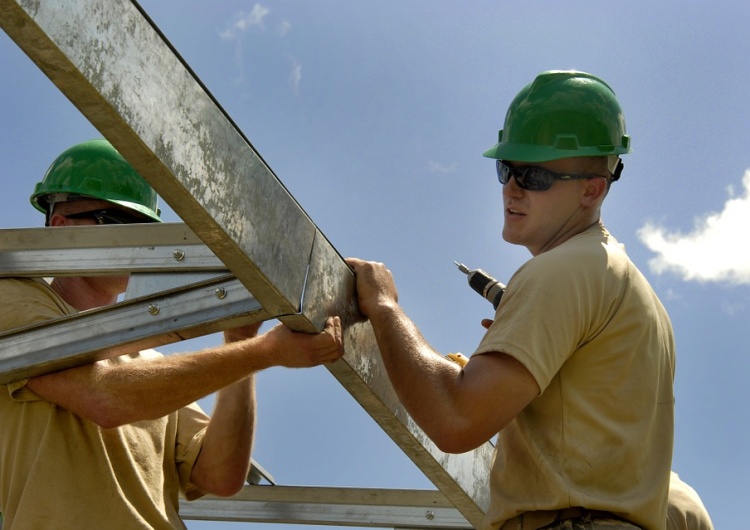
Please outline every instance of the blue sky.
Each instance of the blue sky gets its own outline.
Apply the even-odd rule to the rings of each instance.
[[[520,88],[546,69],[579,69],[599,75],[611,85],[623,106],[634,152],[624,157],[625,172],[606,200],[602,218],[652,284],[672,317],[678,350],[674,469],[701,494],[717,528],[741,528],[746,519],[750,402],[744,384],[750,372],[750,251],[750,172],[749,42],[745,32],[750,8],[742,1],[655,2],[644,0],[607,4],[579,0],[563,3],[534,1],[313,1],[142,0],[143,7],[341,254],[382,261],[394,272],[403,306],[438,351],[471,353],[481,337],[480,319],[491,316],[491,306],[471,291],[452,261],[487,270],[503,282],[529,257],[526,250],[502,242],[501,192],[491,161],[480,156],[495,140],[509,102]],[[281,484],[373,487],[428,488],[432,486],[324,368],[302,371],[271,369],[259,375],[260,422],[255,457]],[[40,226],[42,218],[28,203],[28,195],[51,161],[69,145],[100,135],[4,34],[0,32],[0,124],[0,177],[7,203],[0,213],[0,227]],[[236,524],[191,521],[190,529],[236,528]],[[167,349],[169,353],[216,341],[209,337]],[[179,219],[163,204],[167,221]]]

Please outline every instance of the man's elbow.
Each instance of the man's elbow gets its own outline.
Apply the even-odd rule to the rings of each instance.
[[[140,411],[133,409],[131,410],[121,404],[109,399],[91,400],[87,405],[84,410],[76,411],[77,414],[94,423],[102,429],[111,429],[119,427],[145,419]]]
[[[88,420],[93,422],[99,427],[103,429],[112,429],[138,421],[134,419],[130,420],[124,415],[113,414],[104,412],[102,413],[93,413],[89,415]]]
[[[464,425],[458,426],[454,424],[428,434],[430,438],[440,450],[446,453],[459,454],[471,451],[479,447],[488,441],[494,435]]]
[[[222,484],[211,491],[207,492],[220,497],[230,497],[240,492],[244,486],[244,481],[240,482]]]
[[[209,483],[201,485],[200,487],[204,492],[221,497],[230,497],[240,492],[243,488],[246,482],[244,476],[240,476],[224,477],[219,480],[211,480]]]
[[[451,437],[444,439],[437,439],[433,440],[436,445],[442,452],[446,453],[457,454],[469,452],[477,448],[488,440],[478,441],[472,438],[471,440],[459,437]]]

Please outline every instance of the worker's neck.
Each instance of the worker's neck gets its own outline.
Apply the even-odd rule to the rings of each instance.
[[[117,295],[96,288],[96,282],[101,282],[103,278],[71,277],[54,278],[51,284],[54,291],[67,303],[80,311],[96,308],[112,304],[117,301]]]

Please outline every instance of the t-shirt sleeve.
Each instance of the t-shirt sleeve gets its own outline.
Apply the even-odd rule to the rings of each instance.
[[[190,482],[192,471],[201,450],[205,434],[210,418],[202,409],[199,404],[195,402],[176,411],[177,421],[174,455],[179,480],[180,490],[188,501],[202,497],[206,493]],[[150,359],[159,358],[163,356],[160,352],[152,349],[146,349],[132,357],[142,359]],[[122,356],[110,360],[110,362],[130,362],[129,356]]]
[[[178,411],[178,422],[175,455],[180,483],[180,488],[187,500],[192,500],[202,497],[205,493],[189,481],[195,463],[200,453],[208,424],[210,419],[196,402],[183,408]]]
[[[532,259],[521,267],[508,283],[506,291],[496,312],[494,321],[477,348],[474,354],[501,352],[511,356],[523,364],[532,375],[542,391],[548,386],[552,379],[573,352],[590,337],[594,324],[601,319],[596,314],[597,297],[601,301],[602,295],[587,274],[576,268],[576,262],[565,257],[559,258],[550,252]]]
[[[28,378],[5,385],[11,399],[15,401],[38,401],[42,399],[39,396],[30,390],[27,386]]]
[[[669,500],[667,518],[667,530],[713,530],[713,524],[707,511],[697,492],[690,486],[682,481],[676,472],[672,472],[670,479]]]
[[[33,278],[6,278],[0,280],[0,297],[3,301],[3,307],[0,313],[0,332],[8,331],[12,329],[50,320],[75,313],[74,309],[67,305],[49,286],[44,280]]]
[[[3,302],[3,307],[0,311],[0,333],[58,318],[75,312],[72,307],[66,305],[44,280],[36,278],[5,278],[0,280],[0,298]],[[33,401],[42,399],[26,387],[28,378],[5,385],[12,400],[21,401]]]

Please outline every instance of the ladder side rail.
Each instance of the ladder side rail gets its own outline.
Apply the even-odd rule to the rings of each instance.
[[[396,527],[418,529],[440,529],[469,530],[473,527],[450,503],[439,491],[421,490],[274,486],[247,486],[235,496],[227,498],[208,496],[189,502],[181,499],[180,514],[187,520],[212,520],[242,522],[304,524],[367,527]]]
[[[160,346],[242,325],[268,320],[270,316],[236,279],[225,277],[139,298],[98,309],[87,311],[0,334],[0,385],[10,382],[131,352]]]
[[[105,275],[122,273],[168,271],[178,272],[197,271],[227,271],[226,267],[205,244],[182,223],[148,224],[58,227],[54,229],[44,228],[0,229],[0,277],[7,276],[27,277],[40,276]]]

